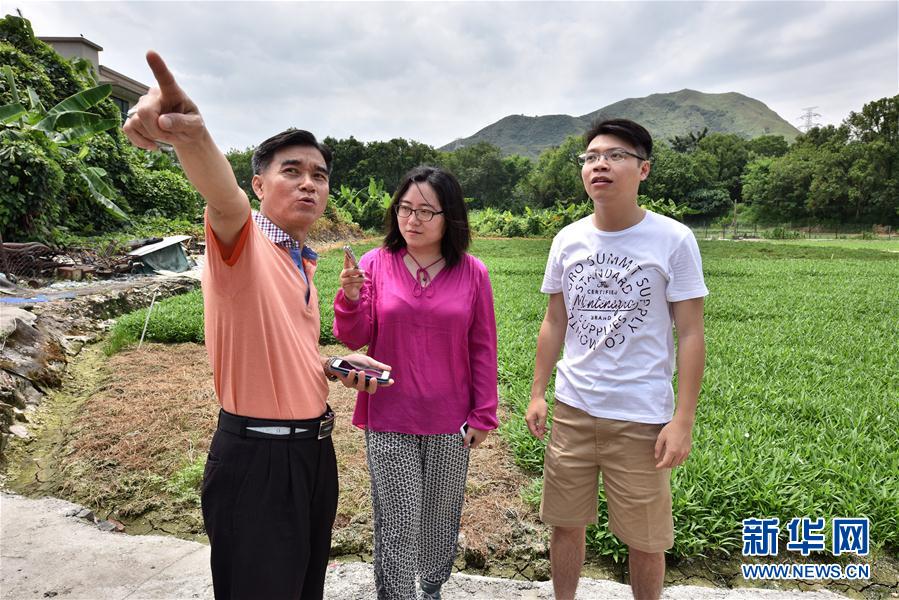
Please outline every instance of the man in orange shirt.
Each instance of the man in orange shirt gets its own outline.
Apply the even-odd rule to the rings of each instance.
[[[222,410],[205,467],[202,495],[203,520],[210,540],[213,584],[216,598],[322,598],[338,491],[336,459],[330,436],[335,417],[326,404],[328,389],[326,377],[339,378],[345,386],[374,393],[378,384],[355,370],[344,376],[331,372],[318,350],[320,323],[317,292],[312,280],[317,256],[304,243],[310,228],[323,211],[328,198],[331,152],[306,131],[289,129],[261,143],[253,155],[253,188],[260,201],[260,212],[252,212],[247,196],[238,185],[228,161],[214,143],[197,108],[178,85],[160,57],[151,51],[146,56],[157,83],[130,113],[123,130],[134,145],[151,151],[159,141],[173,146],[188,178],[206,200],[207,261],[203,276],[206,345]],[[345,357],[357,365],[384,370],[391,368],[362,354]]]

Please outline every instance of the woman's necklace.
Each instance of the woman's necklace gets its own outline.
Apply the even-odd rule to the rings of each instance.
[[[416,282],[412,292],[414,297],[420,297],[424,291],[426,297],[429,298],[433,296],[433,291],[430,287],[432,278],[427,270],[444,260],[442,256],[428,265],[423,267],[414,256],[407,249],[407,254],[415,264],[417,268],[415,275]]]

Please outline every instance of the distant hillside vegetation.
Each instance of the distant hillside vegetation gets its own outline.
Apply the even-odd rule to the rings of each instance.
[[[482,129],[470,137],[456,140],[439,149],[448,151],[484,141],[497,145],[505,155],[516,154],[535,158],[546,148],[559,145],[567,136],[583,134],[591,122],[598,118],[628,118],[641,123],[649,129],[655,140],[664,140],[708,127],[709,132],[734,133],[748,139],[768,134],[781,135],[791,142],[800,132],[760,101],[738,93],[709,94],[687,89],[678,92],[654,94],[646,97],[625,99],[582,116],[556,115],[529,117],[522,115],[510,115]]]

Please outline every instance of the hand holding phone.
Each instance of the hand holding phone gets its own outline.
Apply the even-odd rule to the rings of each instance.
[[[365,277],[364,272],[360,269],[354,253],[349,243],[344,246],[344,268],[340,274],[340,284],[346,298],[352,301],[357,301],[360,296],[360,291],[364,283]]]

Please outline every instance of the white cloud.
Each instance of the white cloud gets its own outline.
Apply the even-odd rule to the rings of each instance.
[[[794,124],[802,107],[818,105],[824,122],[837,123],[866,102],[897,93],[897,3],[891,2],[694,2],[453,3],[72,2],[58,3],[6,0],[6,11],[21,8],[39,36],[73,36],[81,34],[103,46],[102,63],[149,84],[152,79],[142,57],[149,47],[161,52],[185,89],[195,98],[221,147],[243,148],[291,125],[310,129],[320,136],[354,137],[365,140],[405,137],[436,145],[469,135],[508,114],[584,114],[621,99],[688,88],[709,92],[736,91],[759,99]]]

